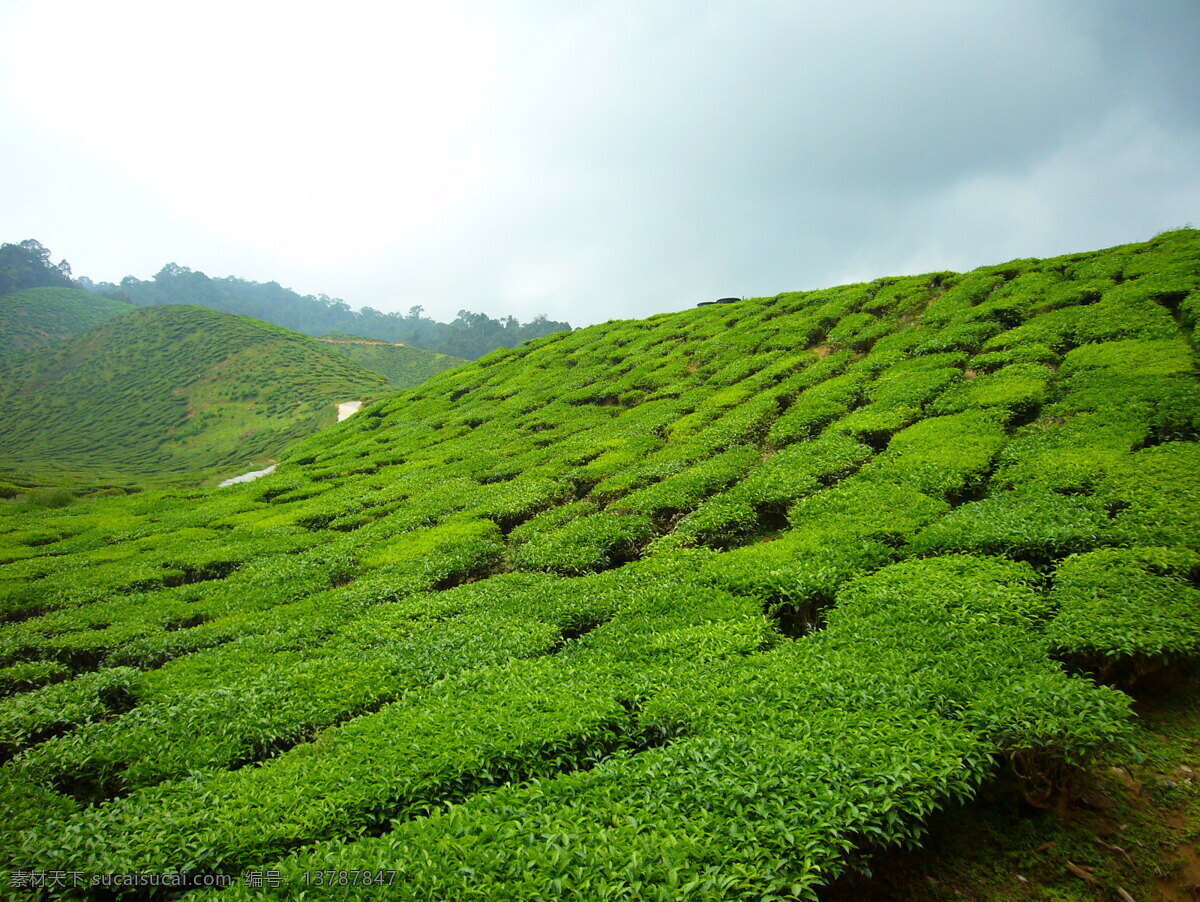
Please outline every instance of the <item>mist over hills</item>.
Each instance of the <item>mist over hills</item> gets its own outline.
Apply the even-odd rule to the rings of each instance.
[[[274,282],[258,283],[233,277],[216,278],[170,263],[149,281],[126,277],[117,285],[80,280],[80,284],[107,297],[142,306],[161,304],[197,304],[265,320],[314,336],[330,333],[347,333],[393,343],[400,343],[460,358],[474,359],[498,347],[516,347],[525,341],[571,328],[568,323],[551,321],[542,316],[523,324],[510,315],[496,320],[484,314],[461,309],[452,323],[440,323],[424,316],[421,306],[412,307],[407,314],[383,313],[367,306],[357,311],[341,300],[323,295],[301,295]]]
[[[568,322],[549,321],[544,315],[522,324],[513,316],[493,317],[463,309],[450,324],[426,318],[422,306],[412,306],[407,314],[381,312],[367,306],[355,311],[345,301],[325,295],[302,295],[275,282],[259,283],[234,277],[215,278],[173,263],[164,266],[150,281],[127,276],[119,284],[96,282],[84,276],[72,280],[72,268],[66,260],[52,264],[50,251],[33,238],[21,242],[0,245],[0,296],[33,287],[78,287],[106,298],[138,306],[171,305],[198,305],[268,321],[314,336],[332,333],[347,333],[394,344],[402,344],[464,359],[473,359],[499,347],[516,347],[525,341],[572,328]]]
[[[134,296],[143,307],[102,295],[86,277],[74,282],[68,262],[52,263],[49,250],[33,239],[0,247],[0,335],[0,472],[23,481],[76,485],[112,481],[178,479],[266,458],[296,438],[332,422],[331,404],[377,396],[382,390],[415,386],[431,375],[464,362],[462,358],[380,339],[335,334],[316,341],[244,316],[216,312],[222,307],[303,323],[315,332],[334,323],[363,323],[363,316],[333,298],[304,298],[274,283],[262,285],[237,279],[216,280],[170,265],[151,283],[128,279],[111,293]],[[413,314],[402,334],[464,346],[474,354],[567,324],[499,322],[464,312],[465,320],[447,326]],[[109,321],[137,311],[161,308],[162,312],[130,316],[112,328],[89,334]],[[294,394],[291,409],[285,411],[278,398]],[[183,312],[187,300],[199,302]]]
[[[558,333],[438,374],[288,448],[275,473],[249,485],[79,500],[57,512],[17,507],[0,525],[0,682],[13,693],[0,703],[0,860],[7,869],[208,874],[277,868],[280,886],[236,884],[196,899],[288,899],[330,869],[382,876],[334,891],[345,899],[814,899],[870,857],[924,841],[926,827],[947,812],[1000,797],[1000,808],[1059,805],[1081,767],[1147,774],[1155,736],[1135,724],[1129,687],[1183,682],[1200,655],[1200,389],[1194,327],[1200,318],[1200,233],[1184,229],[1132,246],[759,298]],[[1088,876],[1148,899],[1166,866],[1159,831],[1167,803],[1192,816],[1200,795],[1177,788],[1144,794],[1107,850],[1086,836]],[[1052,823],[1025,818],[1013,831],[1012,860],[1076,865]],[[992,862],[954,876],[974,899],[1027,892]]]

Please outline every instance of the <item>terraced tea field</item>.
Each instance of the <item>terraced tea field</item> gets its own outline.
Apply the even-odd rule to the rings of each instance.
[[[82,333],[135,309],[132,305],[93,295],[81,290],[70,288],[41,287],[22,290],[0,296],[0,365],[10,363],[20,354],[39,351],[66,339]]]
[[[1137,246],[767,297],[561,333],[438,375],[294,446],[273,474],[248,485],[78,501],[63,510],[14,514],[1,521],[0,738],[0,853],[8,870],[236,876],[234,886],[190,893],[188,899],[811,899],[871,851],[920,842],[929,819],[1009,774],[1031,804],[1052,805],[1071,769],[1119,746],[1130,735],[1130,681],[1195,658],[1200,647],[1200,403],[1193,329],[1200,314],[1200,232],[1178,231]],[[168,898],[168,890],[140,889],[131,898]]]
[[[365,368],[386,376],[389,385],[395,388],[410,388],[420,384],[433,375],[466,362],[463,358],[442,354],[416,347],[363,338],[357,336],[336,334],[317,338],[323,345],[349,358]]]
[[[385,391],[386,377],[359,365],[314,339],[269,323],[195,306],[130,307],[98,297],[86,296],[95,305],[94,318],[113,306],[131,311],[39,349],[0,360],[0,472],[19,480],[61,485],[111,483],[136,486],[159,479],[196,480],[202,474],[231,476],[284,449],[289,443],[335,422],[337,402],[378,396]],[[60,295],[84,295],[69,289],[35,289],[0,298],[0,311],[27,309],[12,299],[47,292],[37,318],[43,327],[77,313]]]

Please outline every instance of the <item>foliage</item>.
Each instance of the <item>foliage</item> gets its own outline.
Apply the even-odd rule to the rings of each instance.
[[[551,321],[540,315],[524,325],[511,315],[498,319],[464,310],[449,324],[428,319],[417,305],[406,314],[381,312],[367,306],[355,312],[345,301],[323,295],[301,295],[274,282],[260,283],[232,277],[214,278],[171,262],[150,280],[140,280],[128,275],[118,285],[81,280],[81,285],[110,298],[140,306],[165,305],[198,305],[268,321],[313,336],[342,333],[390,343],[398,343],[460,358],[475,359],[496,348],[514,348],[526,341],[571,328],[568,323]]]
[[[434,374],[466,362],[464,359],[401,344],[395,344],[351,336],[329,335],[317,339],[333,350],[344,355],[364,368],[384,375],[392,388],[409,388],[420,384]]]
[[[100,297],[72,288],[43,288],[27,289],[0,296],[0,368],[14,361],[21,354],[47,349],[58,341],[83,333],[133,309],[130,305]]]
[[[7,243],[0,246],[0,295],[31,288],[48,287],[69,287],[71,283],[71,268],[64,259],[56,265],[51,263],[49,250],[32,238],[15,244]]]
[[[0,394],[0,462],[15,473],[55,473],[60,480],[80,472],[94,480],[208,471],[233,476],[253,462],[278,452],[292,440],[334,421],[336,402],[368,398],[383,387],[383,377],[360,367],[316,341],[276,326],[197,307],[157,307],[124,314],[80,335],[14,361],[5,372]]]
[[[1026,797],[1048,805],[1066,772],[1127,740],[1131,713],[1121,675],[1200,656],[1200,438],[1190,315],[1200,237],[1188,230],[1126,248],[755,299],[546,336],[442,372],[288,448],[276,472],[250,485],[76,498],[60,510],[4,501],[0,537],[0,721],[3,866],[96,872],[214,873],[278,867],[284,884],[194,894],[209,899],[379,898],[379,886],[304,886],[305,872],[401,870],[388,899],[811,899],[872,851],[918,843],[935,813],[973,798],[1003,769],[1017,771]]]
[[[1151,656],[1190,657],[1200,652],[1200,622],[1196,621],[1200,605],[1200,592],[1191,583],[1192,576],[1200,574],[1200,555],[1185,548],[1139,547],[1101,550],[1070,556],[1056,569],[1051,599],[1057,603],[1058,613],[1047,628],[1048,638],[1068,653],[1117,658],[1136,655]]]

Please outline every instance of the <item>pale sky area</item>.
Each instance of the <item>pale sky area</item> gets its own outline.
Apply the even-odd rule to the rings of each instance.
[[[732,0],[341,2],[0,0],[0,242],[35,238],[91,279],[149,278],[167,262],[333,296],[390,312],[421,304],[434,318],[449,319],[461,308],[528,318],[540,313],[578,325],[681,308],[722,295],[766,295],[894,274],[953,269],[1133,242],[1200,220],[1200,1],[934,0],[835,2]]]

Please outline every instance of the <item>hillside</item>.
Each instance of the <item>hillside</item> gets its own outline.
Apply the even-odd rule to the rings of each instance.
[[[73,288],[43,287],[23,290],[0,296],[0,366],[13,359],[14,355],[40,349],[89,330],[111,319],[136,309],[130,305]]]
[[[465,363],[464,359],[402,344],[396,344],[350,335],[337,333],[317,338],[320,342],[364,367],[387,377],[389,385],[395,388],[409,388],[417,386],[435,374]]]
[[[292,447],[274,474],[250,485],[81,500],[57,512],[17,508],[0,523],[0,681],[12,694],[0,704],[0,860],[7,869],[240,875],[247,868],[279,869],[281,885],[196,892],[187,899],[379,898],[402,899],[812,899],[874,852],[918,843],[939,813],[1004,790],[1040,809],[1059,805],[1076,767],[1120,751],[1133,730],[1129,687],[1196,661],[1200,644],[1200,395],[1193,327],[1200,316],[1200,232],[1179,230],[1141,245],[743,301],[560,333],[440,374]],[[1097,857],[1088,884],[1046,898],[1117,898]],[[1112,851],[1122,888],[1149,899],[1156,880],[1122,864]],[[335,890],[321,883],[337,870],[358,875]]]
[[[377,395],[385,386],[384,378],[329,350],[325,345],[280,327],[203,308],[181,306],[137,309],[39,354],[14,359],[4,372],[0,392],[0,471],[70,482],[73,478],[125,480],[234,469],[278,452],[289,442],[336,421],[335,403]]]
[[[150,281],[127,276],[118,285],[81,279],[78,283],[105,296],[140,306],[163,305],[201,305],[231,313],[251,316],[314,336],[330,333],[350,333],[390,343],[400,343],[471,360],[500,347],[514,348],[526,341],[571,328],[569,324],[537,316],[525,324],[510,315],[495,319],[485,314],[460,310],[454,320],[446,324],[425,316],[422,306],[412,306],[406,314],[398,312],[385,313],[369,307],[354,310],[342,300],[324,295],[301,295],[275,282],[260,283],[234,277],[215,278],[172,262],[161,269]]]

